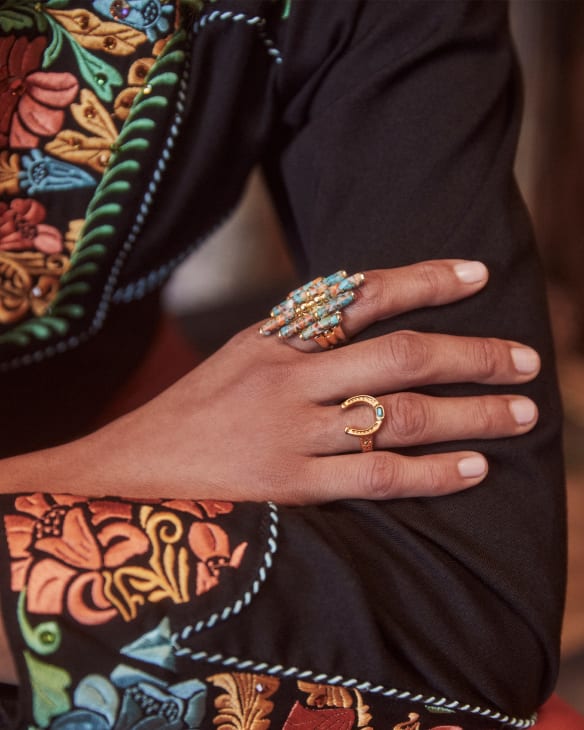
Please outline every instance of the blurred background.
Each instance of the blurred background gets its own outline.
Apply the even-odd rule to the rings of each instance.
[[[584,714],[584,131],[584,0],[511,0],[511,22],[525,81],[525,116],[517,157],[517,175],[532,217],[548,279],[550,304],[565,411],[565,445],[568,473],[569,559],[568,591],[562,645],[562,664],[558,693]],[[178,316],[181,325],[202,354],[210,353],[230,335],[264,316],[283,291],[293,287],[297,281],[260,175],[253,173],[245,197],[233,218],[189,259],[176,274],[166,292],[166,306]]]

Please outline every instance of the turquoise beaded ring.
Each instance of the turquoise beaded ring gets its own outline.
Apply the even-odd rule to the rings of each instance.
[[[356,299],[356,289],[362,285],[365,279],[364,274],[360,273],[348,276],[346,271],[339,271],[326,277],[319,277],[289,293],[286,299],[270,311],[270,319],[260,327],[260,334],[268,336],[277,332],[280,338],[288,338],[296,335],[305,341],[313,338],[321,347],[326,349],[339,344],[346,339],[342,326],[342,310]]]

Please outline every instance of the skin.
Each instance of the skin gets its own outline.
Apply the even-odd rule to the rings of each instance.
[[[291,505],[319,503],[346,498],[385,499],[418,496],[436,496],[463,490],[481,482],[489,470],[484,456],[468,451],[409,457],[392,453],[393,448],[473,438],[489,439],[522,435],[534,427],[538,410],[530,399],[512,393],[512,387],[533,380],[540,368],[539,356],[533,350],[513,341],[410,332],[396,332],[326,352],[312,342],[284,341],[275,336],[261,337],[256,325],[239,333],[215,354],[148,403],[71,444],[0,461],[0,490],[5,493],[34,491],[61,492],[92,496],[212,498],[233,501],[274,501]],[[444,259],[396,269],[369,271],[356,301],[344,313],[343,328],[349,338],[376,322],[419,307],[438,306],[474,295],[486,285],[489,273],[481,263]],[[338,406],[347,396],[363,392],[378,397],[388,415],[375,437],[376,451],[362,455],[358,439],[343,432],[346,424],[363,428],[371,423],[371,409],[363,405],[344,413]],[[412,387],[457,381],[510,386],[510,394],[452,398],[435,398],[409,392]],[[15,683],[17,679],[4,632],[0,630],[0,680]]]

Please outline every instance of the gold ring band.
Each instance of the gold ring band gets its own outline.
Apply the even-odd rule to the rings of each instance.
[[[364,428],[345,427],[345,433],[359,438],[362,452],[368,452],[373,450],[374,446],[374,434],[380,429],[385,417],[385,413],[383,405],[373,396],[365,395],[357,395],[347,399],[341,404],[341,408],[345,410],[355,405],[362,404],[370,406],[374,411],[375,421],[370,427]]]

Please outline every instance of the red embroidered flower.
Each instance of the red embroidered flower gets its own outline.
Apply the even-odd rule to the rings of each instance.
[[[142,531],[131,523],[132,509],[130,504],[104,500],[89,500],[66,495],[55,495],[51,504],[41,493],[16,498],[15,505],[20,514],[5,516],[5,524],[9,549],[12,560],[11,586],[15,592],[27,588],[27,609],[33,613],[60,614],[66,606],[71,616],[80,623],[91,625],[107,622],[118,614],[105,595],[102,569],[120,566],[133,557],[149,551],[149,541]]]
[[[58,229],[50,225],[43,223],[46,213],[44,206],[35,200],[18,198],[11,201],[10,205],[0,201],[0,250],[14,251],[36,249],[44,253],[51,254],[60,252],[63,248],[62,236]]]
[[[64,120],[64,108],[73,102],[78,93],[78,83],[73,74],[38,71],[47,42],[45,38],[39,37],[31,41],[24,37],[8,36],[0,40],[0,147],[6,147],[9,142],[11,147],[30,148],[36,147],[41,136],[53,136],[62,128]]]

